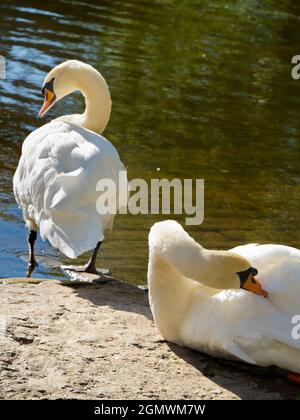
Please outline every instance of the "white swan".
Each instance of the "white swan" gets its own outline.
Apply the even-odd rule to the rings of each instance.
[[[96,190],[96,185],[99,180],[106,178],[113,180],[118,188],[119,172],[125,169],[114,146],[98,133],[102,133],[109,120],[111,108],[111,100],[108,87],[102,75],[91,66],[76,60],[69,60],[57,66],[49,72],[44,81],[42,92],[44,96],[44,103],[38,116],[43,116],[54,104],[67,95],[78,89],[84,95],[86,107],[84,114],[67,115],[58,118],[32,132],[24,141],[20,161],[13,180],[14,192],[17,203],[22,209],[24,218],[29,231],[28,239],[29,247],[28,276],[30,276],[36,265],[34,254],[34,245],[38,229],[43,240],[48,239],[52,246],[58,249],[69,258],[75,258],[85,251],[94,249],[91,260],[83,267],[83,271],[96,273],[95,263],[98,250],[104,237],[104,230],[112,227],[114,214],[100,215],[96,210],[96,202],[99,195]]]
[[[157,223],[152,227],[149,236],[149,254],[148,277],[150,305],[156,325],[165,339],[171,342],[226,359],[234,359],[262,366],[275,365],[290,372],[289,379],[300,384],[300,376],[293,372],[300,373],[300,340],[292,337],[292,319],[295,314],[300,314],[300,251],[289,247],[275,246],[261,246],[251,245],[236,248],[231,251],[208,251],[193,240],[176,221],[166,221]],[[259,269],[259,276],[262,286],[268,293],[267,298],[239,289],[241,280],[245,280],[245,274],[253,281],[254,263]]]

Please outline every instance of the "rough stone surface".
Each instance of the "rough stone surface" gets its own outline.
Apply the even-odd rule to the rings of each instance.
[[[264,399],[299,398],[300,389],[287,384],[281,378],[263,377],[234,367],[230,367],[202,354],[164,342],[153,324],[146,291],[115,281],[104,284],[67,287],[54,280],[33,284],[18,280],[0,286],[0,399],[80,398],[103,399]]]

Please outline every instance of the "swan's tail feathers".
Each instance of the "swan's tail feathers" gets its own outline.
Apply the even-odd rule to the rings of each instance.
[[[104,239],[103,224],[102,218],[92,208],[89,213],[86,208],[82,213],[78,212],[74,212],[71,217],[63,213],[58,212],[52,213],[52,217],[43,219],[40,224],[40,233],[43,240],[47,239],[53,247],[58,249],[69,258],[75,259],[84,252],[95,248],[96,244]]]

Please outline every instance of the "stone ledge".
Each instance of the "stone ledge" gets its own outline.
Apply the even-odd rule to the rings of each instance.
[[[211,358],[187,349],[166,343],[158,333],[153,323],[146,292],[130,285],[113,280],[105,284],[79,285],[72,282],[71,287],[65,287],[66,283],[55,280],[31,279],[1,279],[4,284],[0,286],[0,399],[76,398],[105,399],[261,399],[294,398],[300,394],[299,389],[284,383],[281,379],[267,378],[226,366]]]

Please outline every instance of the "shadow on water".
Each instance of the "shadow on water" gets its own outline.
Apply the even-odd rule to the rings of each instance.
[[[50,68],[66,59],[75,58],[88,62],[101,70],[110,87],[113,100],[112,118],[105,134],[117,148],[128,169],[129,178],[198,178],[205,178],[205,220],[201,226],[189,227],[190,233],[206,247],[227,249],[241,243],[254,242],[276,242],[299,246],[300,228],[299,206],[300,198],[299,180],[300,83],[291,79],[291,57],[299,53],[300,37],[299,30],[300,6],[289,0],[238,1],[229,4],[224,0],[184,1],[179,0],[157,1],[118,0],[58,2],[18,1],[9,0],[0,5],[1,44],[0,52],[7,60],[7,78],[0,81],[0,146],[1,193],[0,200],[0,276],[23,275],[27,265],[20,257],[27,254],[26,236],[20,211],[16,207],[12,192],[12,177],[20,156],[22,142],[26,135],[44,122],[35,118],[42,101],[40,90],[43,78]],[[114,232],[108,235],[99,259],[99,264],[110,268],[114,275],[134,284],[145,282],[147,259],[147,234],[153,222],[166,216],[137,216],[123,215],[116,218]],[[74,95],[55,106],[46,121],[67,112],[77,112],[84,107],[80,95]],[[37,253],[64,264],[71,263],[47,244],[38,242]],[[45,260],[34,275],[61,276],[59,269]],[[87,259],[85,254],[77,263],[82,263]],[[183,223],[184,217],[175,217]]]

